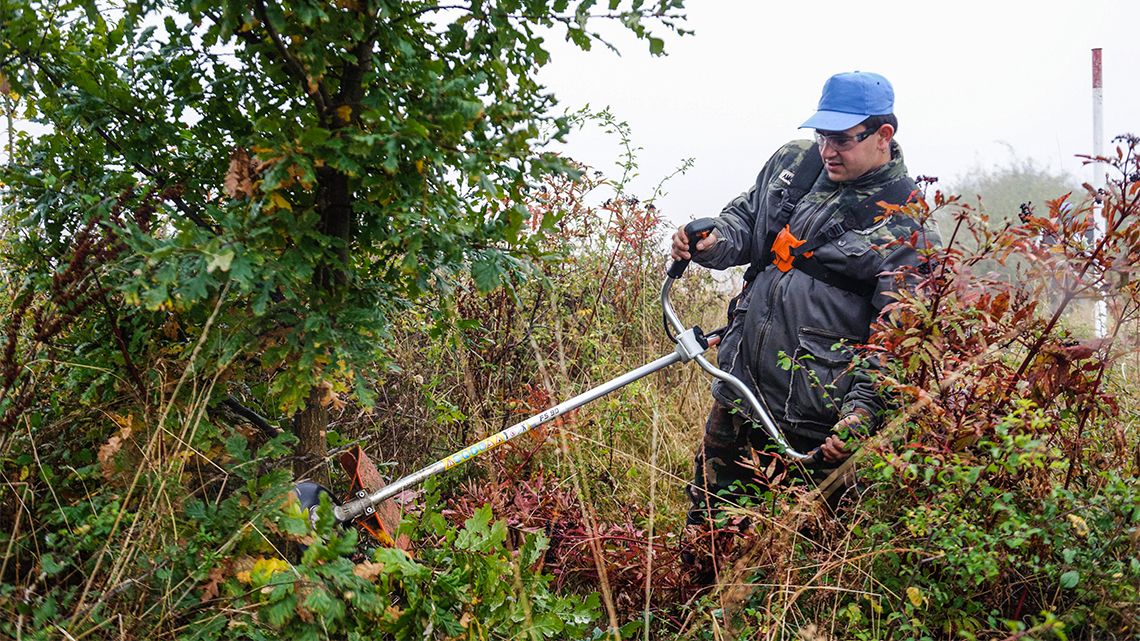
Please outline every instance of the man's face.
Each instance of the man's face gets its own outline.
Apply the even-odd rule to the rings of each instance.
[[[850,182],[887,163],[890,158],[890,142],[893,135],[893,127],[887,123],[874,131],[867,131],[865,126],[861,123],[842,132],[816,130],[816,139],[820,146],[820,153],[829,178],[835,182]]]

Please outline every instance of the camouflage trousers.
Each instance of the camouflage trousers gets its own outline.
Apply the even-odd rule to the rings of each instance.
[[[789,460],[778,455],[778,448],[763,427],[755,424],[720,403],[715,403],[707,419],[704,437],[694,456],[695,478],[686,488],[691,504],[687,520],[688,524],[703,524],[725,504],[738,505],[747,500],[753,505],[763,496],[792,485],[805,484],[812,486],[824,480],[835,469],[821,464],[807,465]],[[820,441],[785,433],[788,443],[797,450],[805,453],[819,446]],[[831,495],[838,501],[842,491]]]

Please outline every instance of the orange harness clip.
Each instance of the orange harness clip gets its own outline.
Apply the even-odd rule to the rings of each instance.
[[[806,243],[806,239],[797,239],[790,230],[789,225],[785,225],[783,229],[779,232],[772,245],[773,262],[781,272],[787,272],[792,268],[794,259],[791,250],[800,246]],[[808,259],[812,256],[812,252],[806,252],[803,256]]]

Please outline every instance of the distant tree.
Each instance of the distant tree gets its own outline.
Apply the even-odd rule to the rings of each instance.
[[[660,55],[664,43],[648,27],[677,31],[683,0],[617,1],[599,7],[595,0],[500,0],[439,3],[416,0],[277,1],[151,0],[120,5],[84,0],[0,0],[0,75],[6,92],[18,97],[22,116],[51,130],[34,138],[23,135],[0,180],[9,191],[11,224],[18,222],[12,257],[28,275],[18,296],[51,290],[52,275],[77,260],[105,262],[75,280],[99,282],[84,294],[101,304],[67,309],[99,309],[107,324],[93,340],[68,346],[99,365],[129,370],[142,388],[153,381],[131,362],[170,339],[189,362],[195,341],[212,320],[221,337],[200,346],[214,358],[214,378],[246,380],[261,399],[283,410],[299,409],[295,422],[303,470],[324,459],[328,406],[344,394],[370,401],[368,371],[382,353],[393,315],[426,292],[447,290],[467,268],[481,290],[497,287],[517,252],[525,252],[523,193],[540,175],[567,167],[539,146],[567,132],[565,119],[552,115],[555,99],[535,78],[549,58],[545,37],[563,36],[584,50],[603,40],[591,28],[599,18],[620,23]],[[117,250],[75,257],[74,245],[79,238]],[[30,373],[14,364],[7,388],[26,384]],[[43,343],[40,334],[23,336],[29,346]]]
[[[961,196],[963,203],[972,207],[977,215],[986,218],[985,228],[995,232],[1009,225],[1019,225],[1022,216],[1034,211],[1037,216],[1047,217],[1051,214],[1048,203],[1071,193],[1073,206],[1085,196],[1079,182],[1071,175],[1040,167],[1030,158],[1017,157],[1011,148],[1010,156],[1005,165],[995,164],[989,167],[976,166],[960,178],[948,184],[944,191]],[[1001,265],[987,259],[978,266],[1005,275],[1006,279],[1016,278],[1018,262]],[[951,238],[954,221],[945,211],[936,217],[944,240]],[[954,240],[971,250],[978,248],[978,239],[960,234]]]
[[[1011,151],[1010,156],[1005,165],[995,164],[989,167],[976,166],[948,186],[949,191],[961,195],[967,203],[978,201],[981,210],[989,216],[991,224],[1000,225],[1007,221],[1017,221],[1022,204],[1045,208],[1045,203],[1080,188],[1080,182],[1069,174],[1039,167],[1032,158],[1020,158]]]

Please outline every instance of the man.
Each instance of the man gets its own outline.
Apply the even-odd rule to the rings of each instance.
[[[778,150],[761,171],[754,186],[725,207],[710,234],[698,243],[692,257],[683,227],[673,237],[672,258],[693,260],[713,270],[751,264],[743,290],[730,311],[730,324],[717,353],[720,367],[741,379],[761,400],[792,446],[803,453],[819,448],[823,461],[787,469],[757,419],[731,388],[717,380],[713,387],[714,403],[695,462],[695,479],[688,489],[692,505],[689,523],[701,523],[736,484],[766,487],[793,478],[819,481],[850,455],[855,441],[877,429],[884,406],[867,367],[852,367],[853,347],[868,340],[870,326],[898,287],[899,276],[921,264],[919,249],[937,244],[937,236],[906,215],[886,215],[880,203],[904,204],[915,191],[894,136],[899,123],[893,113],[894,92],[889,82],[877,73],[837,73],[825,83],[817,112],[800,127],[815,129],[815,144],[795,140]]]

